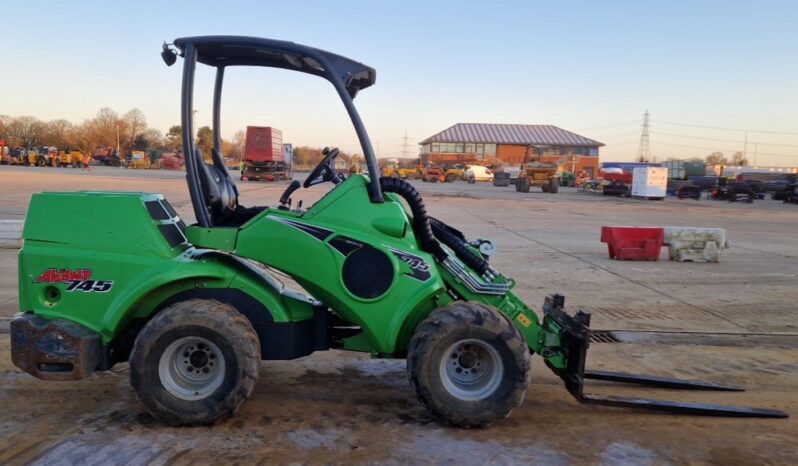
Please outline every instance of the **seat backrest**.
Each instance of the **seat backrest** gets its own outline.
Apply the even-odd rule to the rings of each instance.
[[[204,162],[199,164],[198,173],[201,189],[206,202],[210,210],[212,225],[219,226],[224,224],[227,218],[231,216],[238,205],[237,190],[232,180],[213,165]],[[196,161],[205,161],[200,151],[196,149],[197,154]]]

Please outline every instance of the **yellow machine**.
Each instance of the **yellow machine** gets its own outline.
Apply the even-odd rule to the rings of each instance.
[[[446,182],[453,182],[457,180],[463,180],[465,177],[465,167],[462,165],[456,164],[458,165],[448,165],[444,167],[444,178]]]
[[[387,165],[383,170],[383,176],[392,178],[411,179],[415,179],[420,178],[420,174],[418,168],[399,168],[399,165],[397,161],[388,161]]]
[[[151,160],[149,156],[143,151],[132,151],[131,161],[128,168],[141,169],[147,169],[151,168]]]
[[[523,164],[515,186],[517,192],[529,192],[531,186],[540,187],[543,192],[552,193],[557,193],[559,189],[559,181],[557,175],[557,164],[542,163],[538,161],[534,161]]]
[[[58,157],[52,159],[57,161],[54,166],[60,166],[65,167],[70,166],[73,168],[77,168],[81,166],[83,159],[83,154],[80,150],[70,149],[69,148],[63,151],[60,151]]]

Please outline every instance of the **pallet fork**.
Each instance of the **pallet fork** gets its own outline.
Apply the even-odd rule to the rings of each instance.
[[[787,414],[780,410],[746,407],[629,397],[586,394],[584,390],[586,379],[599,380],[640,385],[649,387],[686,390],[728,391],[745,391],[741,387],[698,381],[692,381],[663,377],[603,371],[585,371],[586,357],[590,339],[590,314],[580,310],[573,317],[564,311],[564,296],[557,294],[547,296],[544,302],[544,318],[554,322],[563,329],[563,349],[567,356],[567,366],[565,370],[560,370],[548,365],[564,382],[567,389],[579,403],[618,407],[633,408],[682,414],[727,417],[768,418],[788,418]]]

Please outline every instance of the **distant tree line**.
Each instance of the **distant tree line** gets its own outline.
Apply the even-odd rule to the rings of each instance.
[[[157,129],[148,127],[146,118],[141,110],[135,108],[122,115],[107,107],[99,110],[94,118],[87,119],[78,125],[64,119],[44,121],[31,116],[23,116],[15,117],[0,115],[0,137],[9,148],[24,147],[54,146],[60,149],[71,148],[90,153],[98,148],[117,147],[118,140],[121,153],[126,154],[134,150],[154,149],[179,151],[182,147],[182,130],[180,125],[171,126],[165,135]],[[245,134],[242,130],[235,134],[233,141],[223,140],[223,154],[238,161],[243,151]],[[206,125],[198,129],[197,139],[198,147],[209,156],[213,143],[212,129]]]
[[[745,155],[742,151],[736,151],[729,160],[726,158],[723,152],[714,152],[708,155],[705,159],[705,163],[709,165],[721,165],[744,166],[748,166],[748,161]]]
[[[323,159],[322,148],[319,148],[304,146],[293,148],[293,156],[294,166],[299,169],[313,168]],[[352,154],[341,151],[340,152],[336,160],[343,160],[348,166],[352,159]],[[359,163],[363,163],[362,157],[360,157]]]
[[[165,134],[154,128],[148,128],[145,116],[141,110],[135,108],[122,115],[107,107],[99,110],[94,118],[87,119],[78,125],[64,119],[43,121],[31,116],[12,117],[0,114],[0,137],[9,148],[24,147],[54,146],[60,149],[73,148],[92,154],[97,148],[117,147],[117,135],[121,154],[127,154],[134,150],[156,149],[180,151],[182,147],[182,129],[180,125],[172,125]],[[310,168],[319,163],[323,156],[321,148],[302,146],[294,148],[294,163],[299,168]],[[222,152],[225,157],[240,162],[243,153],[246,136],[245,131],[237,131],[231,140],[222,140]],[[213,141],[213,130],[208,126],[203,126],[197,129],[196,144],[206,158],[210,157]],[[352,155],[342,151],[337,158],[349,164]]]

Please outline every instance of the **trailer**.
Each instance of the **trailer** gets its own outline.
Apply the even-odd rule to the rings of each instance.
[[[247,126],[243,160],[244,166],[240,176],[241,181],[255,180],[276,181],[288,179],[282,140],[282,132],[278,129],[270,127]]]
[[[632,188],[631,193],[632,197],[643,198],[654,200],[660,200],[665,198],[666,194],[668,175],[668,169],[664,167],[634,167],[632,175]]]

